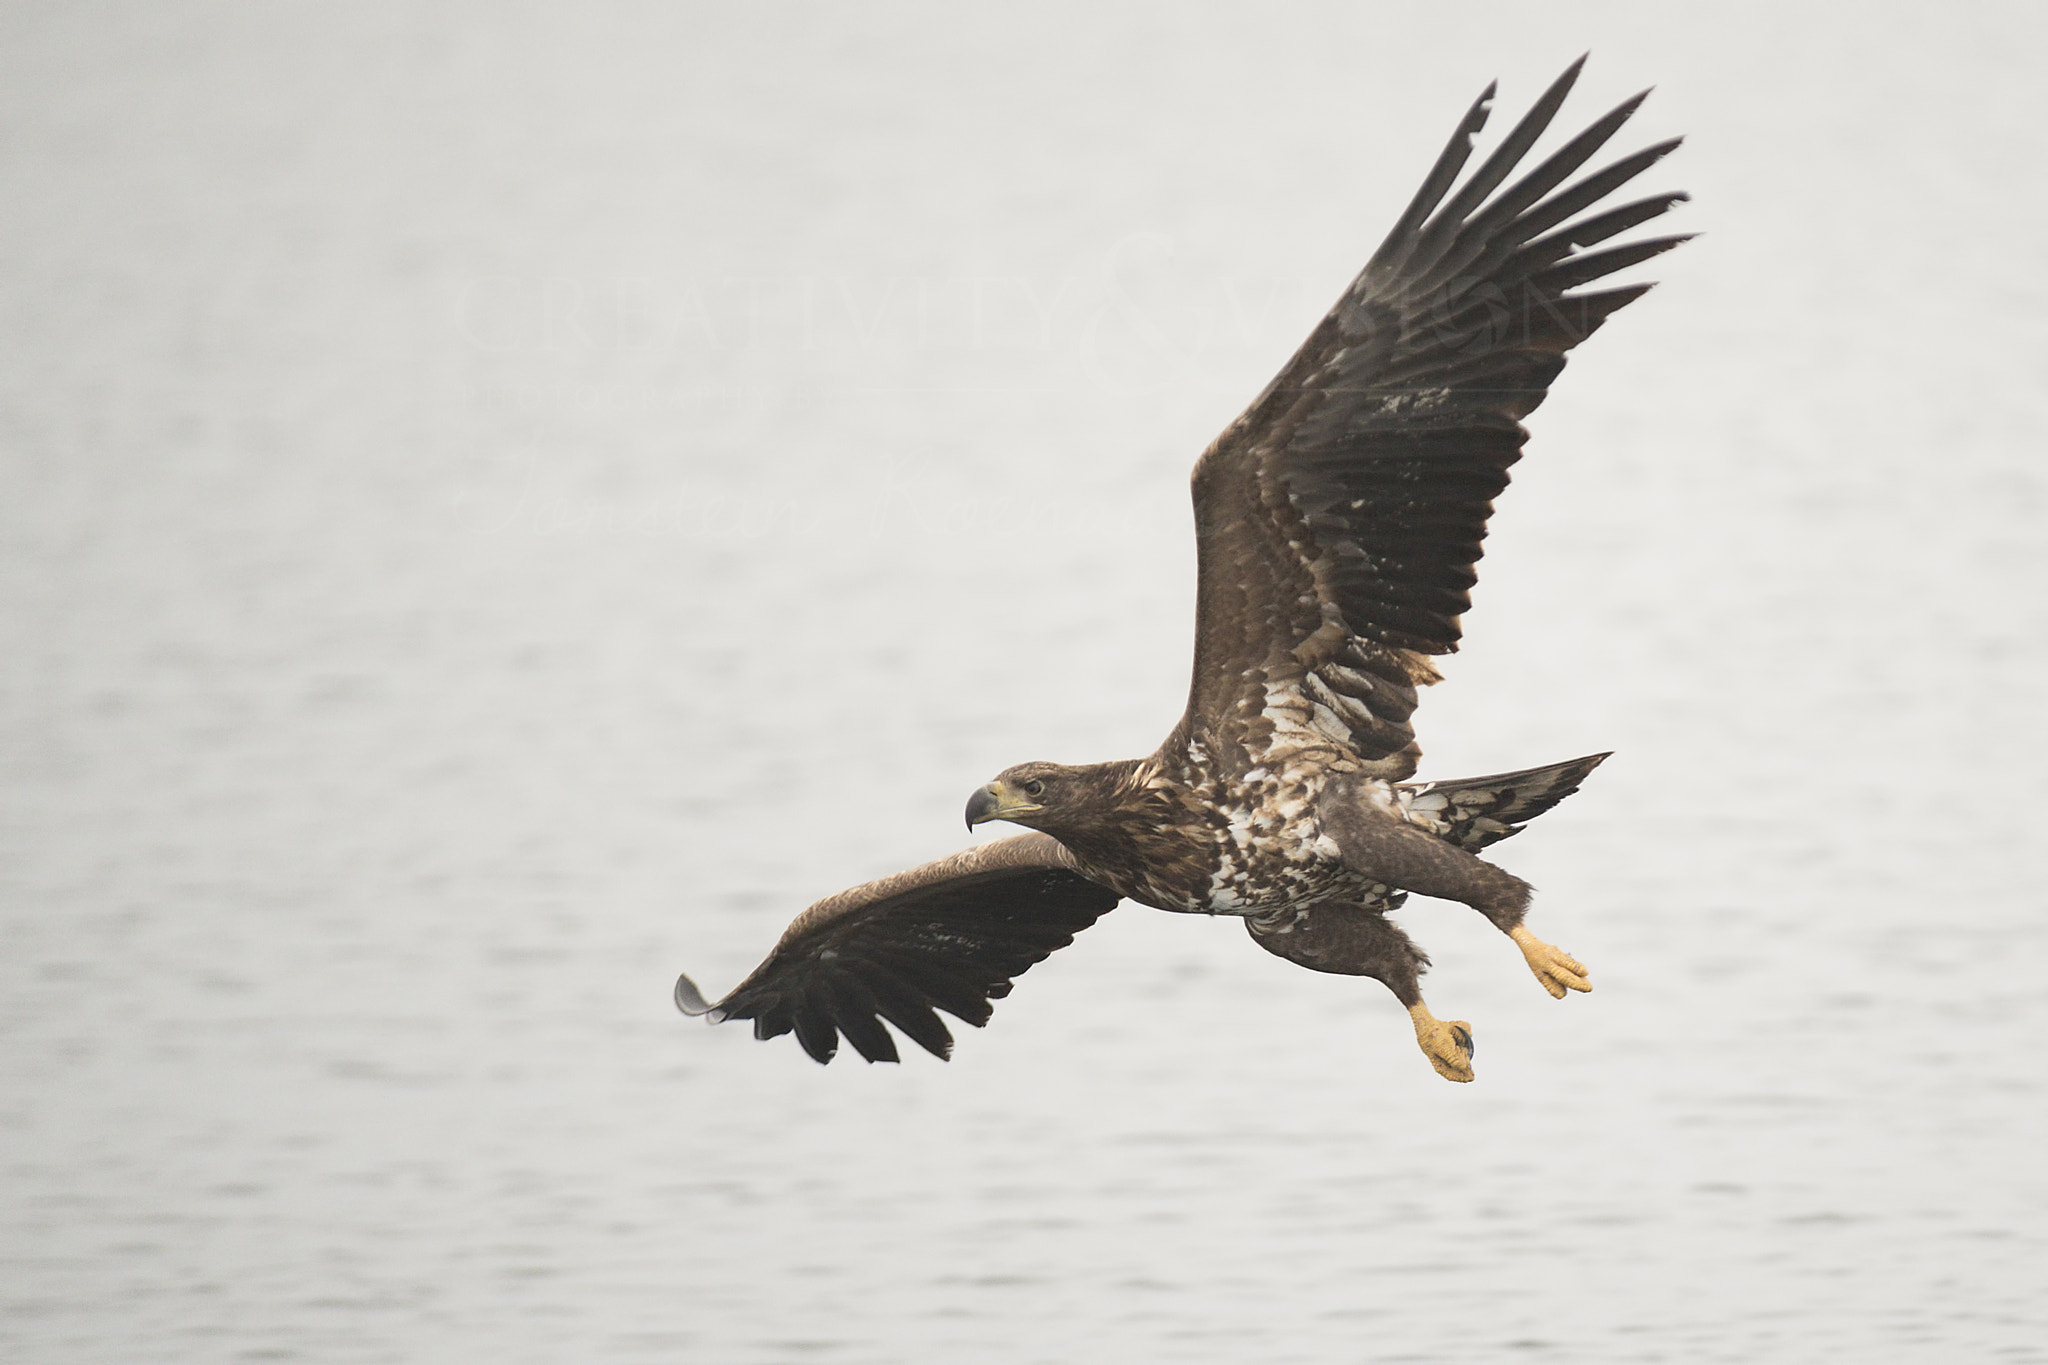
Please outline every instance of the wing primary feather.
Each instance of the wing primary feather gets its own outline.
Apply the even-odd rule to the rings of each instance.
[[[1450,247],[1406,288],[1411,295],[1426,294],[1489,254],[1489,248],[1500,243],[1498,229],[1523,213],[1577,169],[1614,135],[1650,92],[1644,91],[1609,112],[1524,176],[1462,227]]]
[[[1509,291],[1527,282],[1532,274],[1578,247],[1594,244],[1658,217],[1690,198],[1682,192],[1670,192],[1638,200],[1584,219],[1580,219],[1542,237],[1527,241],[1519,223],[1498,234],[1460,267],[1468,272],[1464,279],[1488,279],[1498,290]]]
[[[950,1060],[953,1044],[951,1033],[929,1005],[917,996],[915,989],[892,978],[884,979],[871,975],[868,983],[881,1016],[924,1049],[942,1060]]]
[[[1559,323],[1556,328],[1539,330],[1532,325],[1530,332],[1531,344],[1551,344],[1566,348],[1577,345],[1600,328],[1611,314],[1654,288],[1654,281],[1586,294],[1573,294],[1558,300],[1577,316],[1569,318],[1546,318],[1546,322]]]
[[[1526,242],[1595,203],[1664,158],[1683,143],[1683,138],[1674,137],[1613,162],[1525,212],[1515,221],[1511,236],[1519,242]]]
[[[1561,258],[1574,249],[1591,246],[1657,217],[1690,198],[1684,192],[1672,192],[1635,201],[1579,221],[1546,236],[1527,243],[1513,253],[1514,268],[1506,273],[1511,276],[1529,273],[1531,269]]]
[[[712,1013],[716,1007],[704,998],[692,979],[685,974],[679,976],[674,989],[674,1000],[677,1007],[684,1015],[695,1017]],[[713,1023],[722,1021],[714,1018]]]
[[[1587,58],[1582,54],[1550,85],[1502,142],[1451,200],[1437,213],[1423,235],[1425,239],[1453,234],[1509,173],[1545,131],[1577,79]]]
[[[800,1044],[806,1053],[821,1064],[828,1064],[837,1053],[838,1032],[835,1022],[837,1000],[830,981],[821,979],[810,984],[804,996],[793,1003],[793,1024]]]
[[[879,1004],[872,992],[858,975],[846,975],[836,985],[839,1008],[834,1017],[839,1030],[867,1062],[899,1062],[900,1058],[894,1041],[878,1019]]]
[[[1588,160],[1631,118],[1651,92],[1646,89],[1625,100],[1571,139],[1507,189],[1488,208],[1485,216],[1489,223],[1515,217],[1539,201]]]
[[[1476,136],[1483,129],[1497,91],[1497,82],[1490,82],[1462,119],[1415,196],[1365,267],[1361,278],[1395,267],[1405,255],[1413,236],[1449,190],[1471,154]]]
[[[1683,234],[1645,240],[1588,254],[1570,257],[1562,263],[1530,276],[1531,283],[1560,293],[1651,258],[1692,239],[1697,234]]]
[[[901,961],[895,964],[900,975],[926,998],[928,1003],[975,1027],[984,1027],[993,1012],[980,984],[972,984],[957,973],[960,969],[934,963]]]

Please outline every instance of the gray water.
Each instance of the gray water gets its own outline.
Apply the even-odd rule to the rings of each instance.
[[[2044,911],[2031,869],[2043,757],[2043,368],[2048,352],[2041,22],[2022,6],[1025,8],[10,6],[0,9],[0,685],[0,1349],[33,1362],[2048,1361]],[[1359,266],[1480,84],[1502,76],[1507,116],[1582,48],[1596,49],[1571,124],[1654,80],[1636,139],[1693,134],[1646,188],[1688,187],[1700,240],[1655,264],[1663,285],[1577,354],[1502,505],[1464,651],[1419,716],[1429,776],[1491,771],[1613,748],[1618,757],[1501,858],[1543,888],[1533,923],[1593,966],[1595,994],[1553,1003],[1476,915],[1418,900],[1403,919],[1435,956],[1432,1004],[1476,1025],[1479,1082],[1446,1086],[1383,991],[1267,957],[1234,925],[1124,908],[1029,975],[948,1065],[830,1066],[671,1011],[674,972],[726,989],[810,899],[958,847],[964,795],[1007,763],[1147,752],[1180,711],[1193,607],[1185,472]]]

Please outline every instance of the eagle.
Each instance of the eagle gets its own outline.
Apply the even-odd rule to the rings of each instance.
[[[1606,200],[1680,145],[1670,138],[1572,179],[1638,109],[1648,90],[1624,102],[1509,182],[1575,84],[1581,56],[1460,184],[1496,94],[1491,84],[1471,107],[1386,239],[1286,366],[1199,458],[1191,478],[1199,567],[1193,676],[1185,714],[1150,756],[1082,765],[1030,761],[1003,770],[968,798],[967,826],[1005,820],[1027,831],[828,897],[798,915],[755,971],[714,1004],[684,975],[674,989],[679,1009],[714,1021],[749,1019],[761,1040],[792,1032],[811,1058],[830,1062],[842,1036],[869,1062],[899,1060],[893,1028],[943,1060],[954,1043],[937,1010],[979,1028],[1018,977],[1126,899],[1164,911],[1240,917],[1259,947],[1311,970],[1376,978],[1407,1009],[1421,1052],[1445,1079],[1473,1080],[1471,1025],[1433,1016],[1418,986],[1429,959],[1389,916],[1412,893],[1468,904],[1509,937],[1552,997],[1591,990],[1587,967],[1527,928],[1531,885],[1478,854],[1565,799],[1608,754],[1476,778],[1414,782],[1420,752],[1410,723],[1420,688],[1442,679],[1431,658],[1456,651],[1489,517],[1528,436],[1520,421],[1541,403],[1570,351],[1650,285],[1586,287],[1688,240],[1671,234],[1593,248],[1664,214],[1688,196],[1674,191],[1609,206]]]

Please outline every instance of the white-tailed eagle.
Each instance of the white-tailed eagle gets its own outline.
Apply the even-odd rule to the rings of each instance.
[[[967,824],[1007,819],[1032,831],[837,894],[801,913],[759,967],[714,1005],[684,976],[675,995],[685,1013],[752,1021],[760,1039],[793,1031],[811,1057],[829,1062],[842,1035],[869,1061],[898,1059],[888,1024],[943,1059],[953,1042],[936,1009],[980,1027],[1017,977],[1126,898],[1166,911],[1241,916],[1260,947],[1314,970],[1376,977],[1408,1008],[1422,1052],[1446,1079],[1472,1079],[1470,1027],[1431,1015],[1417,986],[1428,959],[1386,915],[1412,892],[1468,903],[1516,942],[1537,979],[1554,997],[1590,989],[1586,967],[1525,927],[1530,885],[1476,855],[1573,792],[1605,755],[1465,781],[1410,782],[1419,754],[1410,723],[1419,687],[1440,680],[1430,658],[1456,650],[1489,515],[1527,436],[1519,421],[1540,404],[1571,350],[1650,286],[1583,288],[1687,240],[1670,235],[1588,250],[1663,214],[1687,196],[1671,192],[1595,209],[1676,147],[1672,138],[1568,183],[1645,98],[1632,97],[1509,184],[1574,83],[1584,58],[1567,70],[1470,176],[1458,184],[1495,93],[1491,85],[1471,108],[1384,243],[1287,366],[1199,459],[1191,478],[1200,562],[1193,683],[1186,713],[1158,750],[1145,758],[1078,766],[1036,762],[1008,768],[970,797]]]

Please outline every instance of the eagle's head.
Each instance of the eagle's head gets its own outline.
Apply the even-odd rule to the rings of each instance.
[[[1080,819],[1100,801],[1099,783],[1093,779],[1099,766],[1074,767],[1048,762],[1029,762],[1008,768],[971,795],[965,811],[968,828],[992,820],[1006,820],[1051,833]]]

